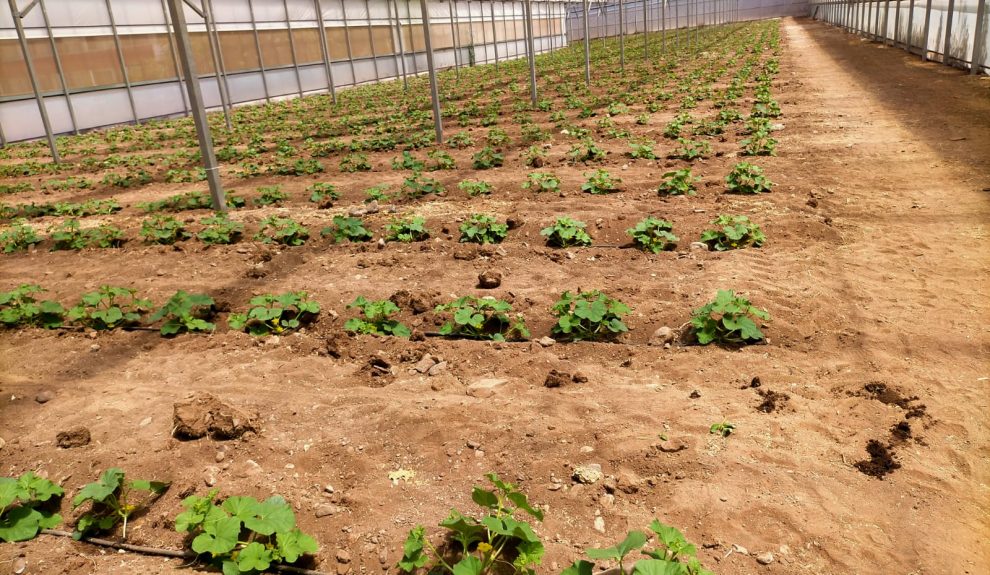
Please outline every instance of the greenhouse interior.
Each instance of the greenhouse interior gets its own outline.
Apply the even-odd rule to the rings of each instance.
[[[0,574],[125,574],[718,575],[973,574],[990,572],[990,297],[990,16],[983,0],[5,0],[0,23]]]

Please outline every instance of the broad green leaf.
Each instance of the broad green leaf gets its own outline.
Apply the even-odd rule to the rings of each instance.
[[[648,537],[642,531],[630,531],[622,542],[612,547],[604,549],[588,549],[586,553],[591,559],[615,559],[620,560],[632,551],[641,548],[646,544]]]
[[[584,560],[579,560],[574,562],[571,566],[562,571],[560,575],[593,575],[594,564]]]
[[[250,519],[253,519],[258,513],[259,502],[255,498],[244,496],[233,496],[228,498],[221,504],[221,508],[226,511],[231,515],[245,522]]]
[[[644,559],[635,563],[632,572],[633,575],[689,575],[686,566],[680,562],[655,559]]]
[[[455,575],[479,575],[482,573],[483,565],[482,561],[477,557],[473,555],[466,555],[457,563],[453,565],[452,574]]]
[[[0,511],[11,504],[17,499],[21,489],[18,484],[18,481],[12,478],[0,477]]]
[[[425,545],[425,530],[422,526],[418,526],[409,532],[403,546],[404,554],[402,558],[398,561],[397,566],[401,571],[409,573],[426,565],[429,561],[429,557],[423,553]]]
[[[73,500],[73,508],[77,507],[86,501],[91,500],[97,502],[102,502],[121,487],[124,476],[124,472],[118,468],[109,468],[102,474],[97,482],[91,483],[83,487]]]
[[[482,507],[493,509],[498,508],[498,498],[494,492],[477,487],[474,487],[472,493],[472,500],[477,504]]]
[[[135,480],[128,483],[130,488],[144,491],[148,491],[157,494],[164,492],[169,486],[171,482],[166,482],[143,480]]]
[[[279,552],[282,558],[288,563],[292,563],[298,560],[302,555],[308,554],[315,554],[319,548],[315,539],[296,528],[290,531],[278,533],[276,537]]]
[[[253,518],[244,520],[245,527],[263,535],[270,535],[277,532],[284,532],[292,530],[295,526],[295,519],[294,514],[286,501],[281,497],[276,495],[269,498],[259,504],[256,509],[257,516]]]
[[[525,511],[537,519],[542,521],[544,517],[542,510],[536,509],[529,504],[528,499],[525,494],[515,491],[507,494],[508,499],[519,508]]]
[[[196,553],[210,553],[214,557],[226,554],[236,547],[241,529],[241,521],[233,517],[224,517],[215,523],[211,532],[203,532],[193,539],[191,546]]]
[[[36,536],[39,530],[39,522],[42,518],[41,513],[30,507],[25,507],[15,507],[5,512],[0,519],[0,540],[10,542],[29,540]]]
[[[259,542],[252,542],[240,550],[237,556],[237,566],[242,571],[264,571],[270,566],[273,558],[271,551]]]

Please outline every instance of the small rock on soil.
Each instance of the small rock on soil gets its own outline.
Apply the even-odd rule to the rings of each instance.
[[[91,440],[91,435],[89,430],[82,426],[78,426],[65,431],[59,432],[56,437],[56,442],[58,447],[66,449],[84,446],[89,444]]]

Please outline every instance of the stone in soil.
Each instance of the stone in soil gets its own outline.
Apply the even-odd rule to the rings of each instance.
[[[572,475],[573,479],[579,483],[586,484],[593,484],[601,480],[604,476],[601,465],[596,463],[592,463],[575,467]]]
[[[485,378],[476,381],[469,385],[466,392],[469,395],[478,398],[487,398],[493,396],[498,388],[509,382],[505,379]]]
[[[757,562],[763,565],[767,565],[773,562],[774,558],[773,554],[769,552],[759,553],[761,554],[756,555]]]
[[[562,387],[570,383],[573,379],[571,374],[553,369],[548,373],[543,386],[550,388]]]
[[[675,338],[675,333],[670,327],[664,326],[657,329],[652,336],[649,343],[652,346],[661,346],[673,342]]]
[[[46,403],[54,399],[55,395],[52,391],[47,390],[43,390],[36,395],[35,400],[37,403],[42,404]]]
[[[502,273],[495,270],[487,270],[478,275],[478,287],[482,289],[493,289],[497,288],[501,285],[502,277]]]
[[[66,449],[84,446],[89,444],[91,440],[91,433],[86,427],[78,426],[65,431],[59,432],[56,437],[56,443],[58,447]]]
[[[257,433],[256,416],[224,403],[210,393],[200,392],[183,401],[175,403],[173,407],[173,435],[180,440],[191,440],[208,436],[218,440],[236,439],[249,431]]]

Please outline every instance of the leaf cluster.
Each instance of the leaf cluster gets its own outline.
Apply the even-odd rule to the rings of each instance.
[[[215,329],[215,324],[208,321],[213,315],[214,300],[206,294],[191,294],[180,289],[157,311],[148,319],[148,323],[154,323],[163,319],[164,322],[159,329],[162,336],[171,336],[186,331],[190,332],[201,331],[211,331]]]
[[[340,216],[333,216],[333,225],[326,227],[321,230],[321,236],[330,236],[335,243],[339,243],[344,241],[357,242],[364,242],[372,239],[373,235],[369,230],[365,228],[361,218]]]
[[[264,294],[253,297],[249,302],[250,309],[245,313],[231,313],[228,319],[228,326],[234,330],[242,330],[254,336],[261,336],[271,334],[278,334],[294,330],[313,320],[320,311],[319,302],[310,300],[306,291],[298,291],[279,294]]]
[[[561,294],[560,298],[551,309],[551,313],[559,319],[552,329],[552,333],[557,337],[574,341],[587,340],[598,340],[612,337],[629,330],[620,318],[631,311],[629,307],[620,301],[611,298],[599,290],[585,292],[579,290],[576,294],[566,291]]]
[[[408,217],[401,219],[395,219],[386,225],[386,240],[406,243],[422,241],[428,239],[430,235],[425,225],[425,219],[421,217]]]
[[[650,216],[638,222],[633,228],[627,229],[626,233],[632,237],[633,241],[639,249],[650,252],[654,254],[675,249],[679,238],[672,233],[673,224],[668,221]]]
[[[38,300],[35,296],[47,290],[35,284],[22,284],[13,290],[6,292],[0,292],[0,324],[10,328],[22,326],[38,326],[50,329],[63,325],[65,311],[61,303],[51,300]]]
[[[540,235],[547,237],[547,245],[553,247],[565,248],[575,246],[590,246],[592,242],[591,236],[585,231],[586,223],[567,217],[561,217],[556,220],[554,224],[541,230]]]
[[[267,244],[274,243],[291,246],[302,246],[309,237],[309,230],[298,222],[291,218],[272,215],[262,221],[259,231],[253,238]]]
[[[8,542],[25,541],[34,538],[40,530],[53,528],[61,523],[62,518],[57,512],[57,504],[64,492],[61,487],[29,471],[16,478],[0,477],[0,541]]]
[[[435,309],[436,313],[452,312],[451,318],[440,328],[440,334],[453,337],[499,341],[528,338],[530,334],[520,313],[510,317],[513,308],[508,302],[491,297],[464,296],[449,303],[438,305]]]
[[[498,223],[495,217],[487,214],[473,214],[458,228],[461,234],[459,241],[463,243],[469,243],[490,244],[499,243],[504,240],[508,232],[508,228],[507,224]]]
[[[101,474],[100,478],[95,482],[85,485],[73,499],[73,510],[87,503],[91,504],[90,509],[77,519],[73,536],[77,540],[94,532],[107,531],[113,528],[118,522],[122,522],[122,537],[126,539],[127,521],[134,512],[145,507],[168,488],[169,482],[141,480],[126,480],[124,472],[118,468],[109,468]],[[147,497],[135,492],[147,492]]]
[[[355,308],[359,310],[363,316],[349,319],[344,326],[345,331],[361,334],[386,335],[407,338],[412,334],[409,328],[397,320],[389,318],[399,312],[400,308],[390,300],[369,300],[359,295],[352,303],[348,305],[348,309]]]
[[[79,323],[88,328],[96,330],[110,330],[123,327],[128,327],[140,324],[142,314],[150,310],[152,306],[150,300],[137,298],[135,289],[103,285],[97,291],[84,294],[77,305],[69,309],[66,318],[70,321]]]
[[[739,215],[720,215],[710,223],[721,227],[717,229],[711,229],[703,231],[700,241],[708,244],[710,248],[719,251],[723,251],[748,247],[761,247],[766,239],[765,234],[758,225],[750,221],[748,217]]]
[[[771,319],[769,313],[765,310],[752,306],[749,300],[737,295],[731,290],[718,290],[716,298],[707,304],[693,311],[690,323],[694,329],[698,343],[702,345],[713,343],[733,345],[742,345],[760,342],[765,336],[752,318],[766,321]]]

